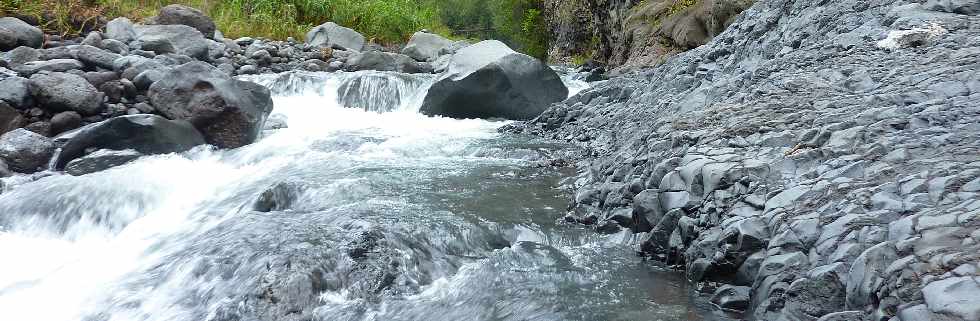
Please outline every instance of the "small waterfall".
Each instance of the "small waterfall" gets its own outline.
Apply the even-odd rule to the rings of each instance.
[[[314,95],[333,98],[341,107],[355,108],[378,113],[397,111],[418,111],[428,87],[432,85],[437,76],[428,74],[407,74],[390,72],[370,71],[325,73],[294,71],[275,75],[245,76],[241,79],[253,81],[269,88],[279,96],[299,96]]]

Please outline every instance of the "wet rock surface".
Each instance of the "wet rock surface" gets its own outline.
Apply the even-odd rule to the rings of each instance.
[[[657,67],[606,81],[548,109],[533,121],[503,128],[576,143],[583,148],[572,222],[603,222],[628,208],[634,219],[626,227],[640,234],[638,248],[643,254],[679,267],[720,306],[739,306],[743,301],[729,285],[749,287],[748,303],[743,306],[748,318],[768,320],[977,320],[980,311],[972,298],[980,297],[977,280],[980,197],[977,192],[980,173],[980,73],[980,21],[967,2],[843,1],[830,2],[767,0],[756,3],[709,43],[678,56]]]
[[[184,121],[176,120],[168,120],[160,116],[143,114],[117,117],[101,122],[89,125],[64,134],[56,138],[56,142],[60,143],[61,150],[56,157],[55,167],[59,169],[63,168],[72,161],[86,155],[91,151],[104,149],[120,151],[125,150],[131,150],[148,155],[182,152],[204,143],[204,138],[192,125]]]

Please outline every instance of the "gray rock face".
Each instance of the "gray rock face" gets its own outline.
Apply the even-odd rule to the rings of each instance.
[[[955,316],[967,320],[980,320],[980,281],[975,277],[956,277],[932,282],[925,286],[922,291],[927,307],[934,313],[938,313]]]
[[[976,15],[980,14],[980,3],[972,0],[929,0],[924,5],[924,7],[930,10],[967,15]]]
[[[54,111],[75,111],[85,115],[93,115],[99,113],[102,109],[103,94],[82,77],[74,74],[57,72],[36,74],[31,77],[29,84],[30,91],[39,104]]]
[[[868,249],[855,259],[851,267],[846,280],[846,307],[855,310],[861,310],[865,309],[867,305],[871,304],[876,297],[879,289],[884,286],[884,280],[881,276],[885,269],[898,258],[893,245],[887,242],[883,242]]]
[[[421,112],[427,115],[437,115],[458,118],[502,118],[520,120],[526,120],[536,117],[552,103],[560,101],[567,97],[568,91],[556,73],[545,64],[529,56],[515,52],[501,42],[492,40],[478,43],[460,50],[453,58],[448,69],[429,90],[422,105]]]
[[[209,48],[209,44],[204,36],[196,29],[192,27],[184,25],[145,25],[145,26],[135,26],[136,41],[140,42],[143,50],[153,51],[158,54],[172,53],[176,53],[203,60],[208,59]]]
[[[33,173],[44,169],[50,160],[55,148],[51,140],[48,138],[24,129],[17,129],[0,135],[0,159],[7,164],[11,170],[22,173]]]
[[[105,28],[106,32],[103,38],[116,40],[124,43],[128,43],[131,41],[136,39],[136,32],[132,23],[128,18],[122,17],[118,17],[108,22]]]
[[[394,71],[408,73],[416,73],[423,70],[415,60],[405,55],[376,51],[367,51],[362,53],[358,53],[349,58],[345,64],[344,69],[349,71],[375,70],[380,71]]]
[[[345,50],[360,51],[364,48],[365,42],[364,36],[352,29],[344,27],[332,22],[328,22],[311,29],[306,35],[306,43],[312,46],[319,47],[327,47]]]
[[[192,27],[208,38],[214,38],[216,27],[212,19],[200,11],[194,8],[177,4],[173,4],[161,8],[155,22],[162,25],[184,25]]]
[[[452,41],[435,34],[420,31],[413,34],[410,40],[402,50],[402,53],[414,59],[421,61],[433,61],[440,56],[440,53],[445,49],[453,45]]]
[[[636,232],[647,232],[651,230],[657,222],[659,222],[665,212],[660,205],[659,191],[655,190],[645,190],[634,196],[632,216],[634,224],[634,228]]]
[[[21,77],[10,77],[0,80],[0,100],[8,104],[12,107],[19,109],[23,109],[29,107],[29,102],[31,98],[29,88],[29,80]]]
[[[0,17],[0,51],[8,51],[20,46],[24,46],[34,48],[40,48],[43,41],[43,34],[41,30],[36,27],[32,26],[21,20],[13,17]]]
[[[272,109],[272,103],[268,89],[250,82],[233,79],[214,67],[201,62],[191,62],[175,68],[150,87],[148,93],[151,102],[160,114],[170,119],[189,121],[202,133],[208,143],[221,148],[236,148],[249,144],[255,140],[263,127],[264,121]]]
[[[101,44],[101,48],[103,48],[108,51],[116,54],[125,55],[129,53],[129,49],[128,45],[118,40],[112,39],[103,39]]]
[[[170,120],[154,115],[130,115],[113,118],[86,126],[59,136],[55,140],[63,142],[62,149],[56,157],[55,168],[62,169],[70,162],[86,155],[86,150],[103,149],[120,151],[125,150],[134,150],[145,155],[161,154],[182,152],[205,143],[201,134],[190,124],[184,121]]]
[[[91,69],[98,67],[110,70],[113,69],[115,60],[122,57],[118,54],[112,53],[90,45],[81,45],[72,49],[73,55],[76,59],[91,67]]]
[[[118,166],[123,165],[136,159],[144,155],[134,150],[123,150],[119,151],[102,149],[68,162],[65,168],[65,172],[74,176],[79,176],[102,171]]]
[[[50,60],[28,62],[22,65],[16,66],[14,68],[19,74],[25,77],[30,77],[30,76],[43,71],[56,72],[65,72],[73,70],[79,70],[84,68],[84,64],[76,59],[52,59]]]

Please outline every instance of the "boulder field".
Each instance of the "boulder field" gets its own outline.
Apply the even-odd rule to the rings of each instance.
[[[439,73],[443,79],[426,105],[428,114],[452,117],[488,117],[530,120],[550,104],[565,98],[568,93],[555,72],[539,61],[515,52],[499,42],[484,42],[470,47],[469,43],[450,40],[423,30],[415,34],[402,50],[395,51],[367,41],[360,33],[328,21],[308,31],[305,43],[248,38],[226,39],[211,19],[196,9],[180,5],[162,7],[158,15],[138,24],[122,17],[110,20],[105,27],[78,38],[45,35],[41,30],[14,17],[0,17],[0,136],[2,175],[10,175],[9,171],[29,173],[50,169],[82,174],[115,166],[142,155],[185,151],[197,145],[206,144],[219,148],[237,148],[256,141],[273,107],[268,89],[235,76],[298,70],[321,72],[374,70],[404,73]],[[496,81],[491,91],[478,91],[479,82]]]
[[[596,231],[634,233],[641,254],[685,271],[688,278],[720,308],[742,312],[747,320],[980,320],[980,133],[980,18],[976,1],[759,0],[709,42],[656,66],[609,80],[549,108],[535,119],[501,129],[570,142],[580,147],[578,177],[569,222],[595,225]]]

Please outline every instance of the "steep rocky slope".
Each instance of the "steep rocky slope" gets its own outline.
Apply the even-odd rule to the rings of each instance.
[[[545,0],[544,4],[553,37],[549,57],[555,60],[567,60],[575,57],[592,59],[613,68],[615,74],[661,63],[671,56],[706,43],[725,29],[740,12],[752,4],[754,0]]]
[[[642,253],[684,268],[689,278],[724,308],[746,311],[747,318],[772,320],[980,320],[980,141],[980,2],[953,0],[907,1],[873,0],[760,0],[710,43],[677,56],[653,69],[605,82],[551,108],[534,121],[505,128],[575,142],[584,148],[571,221],[596,224],[601,232],[627,227],[640,235]]]

